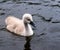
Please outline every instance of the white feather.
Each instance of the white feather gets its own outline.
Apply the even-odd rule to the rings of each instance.
[[[27,28],[26,29],[24,22],[25,22],[27,21],[23,21],[28,17],[31,21],[32,20],[33,22],[31,14],[24,14],[22,19],[17,18],[13,16],[8,16],[5,20],[6,25],[8,26],[5,28],[11,32],[15,32],[13,33],[24,36],[29,36],[33,35],[33,31],[30,24],[29,23]]]

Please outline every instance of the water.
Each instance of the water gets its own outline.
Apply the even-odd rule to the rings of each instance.
[[[60,50],[60,0],[0,0],[0,50]],[[19,18],[22,18],[22,15],[25,13],[31,13],[33,17],[35,25],[36,25],[36,29],[34,31],[34,35],[30,37],[24,37],[16,35],[12,34],[14,33],[8,32],[5,28],[5,18],[10,15],[12,15]]]

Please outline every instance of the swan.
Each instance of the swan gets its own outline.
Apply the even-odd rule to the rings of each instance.
[[[17,18],[13,16],[9,16],[5,19],[6,27],[7,30],[14,33],[18,35],[25,36],[32,36],[34,32],[33,31],[31,25],[35,27],[35,24],[33,22],[32,15],[28,13],[25,13],[22,18],[22,19]]]

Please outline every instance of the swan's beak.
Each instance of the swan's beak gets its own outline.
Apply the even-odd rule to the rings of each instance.
[[[34,27],[36,27],[34,23],[31,21],[30,24]]]

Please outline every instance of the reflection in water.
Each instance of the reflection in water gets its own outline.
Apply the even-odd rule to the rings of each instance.
[[[26,42],[24,46],[25,47],[24,50],[31,50],[30,45],[31,37],[26,37]]]

